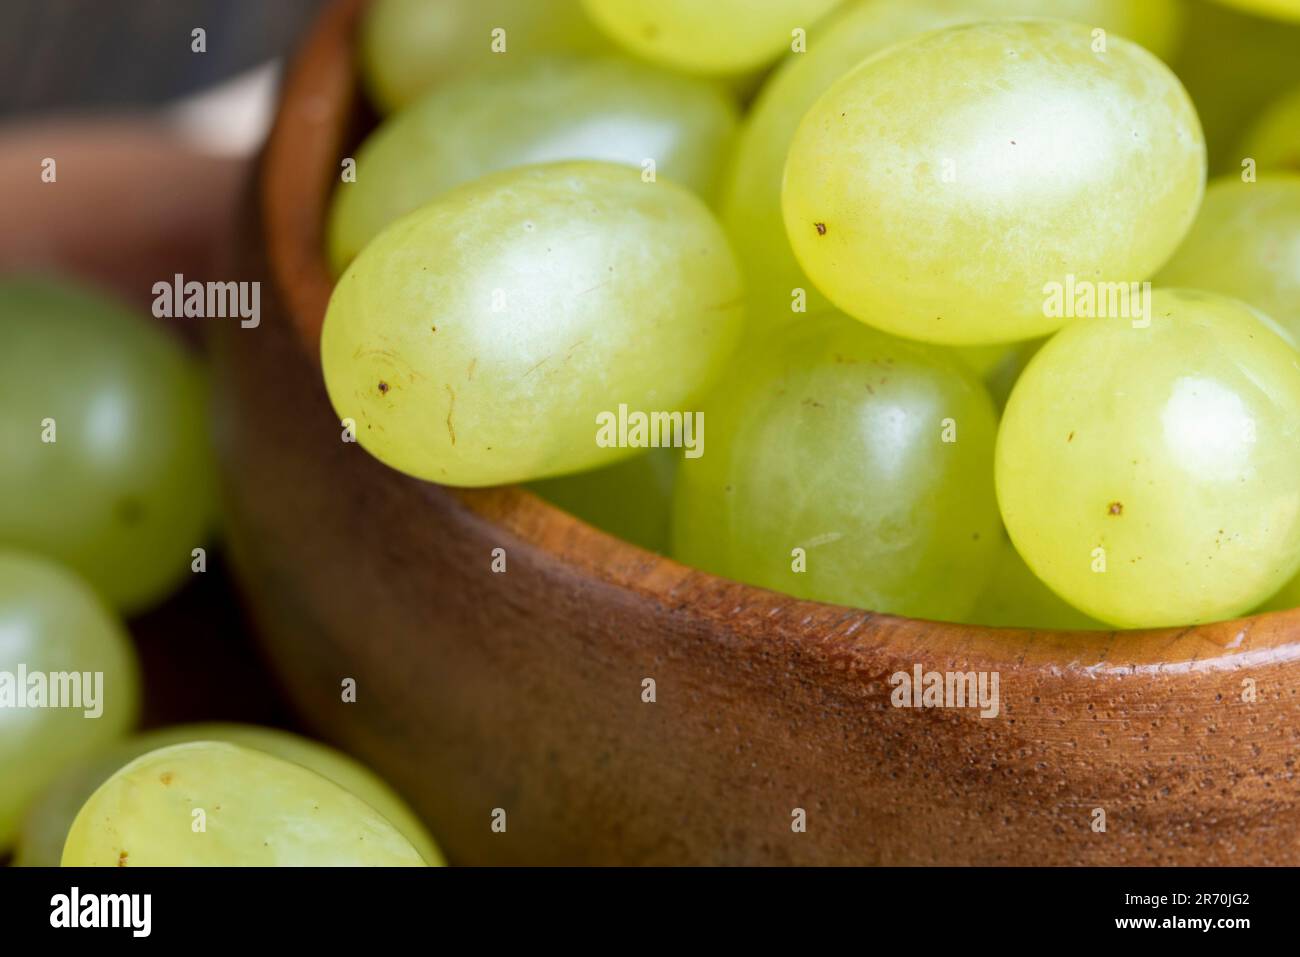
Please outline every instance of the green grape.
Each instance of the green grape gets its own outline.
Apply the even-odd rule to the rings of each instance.
[[[985,385],[997,408],[1003,408],[1019,376],[1030,360],[1047,340],[1042,338],[1015,343],[953,348],[957,357],[967,365]]]
[[[1297,84],[1297,62],[1300,58],[1300,25],[1246,15],[1208,0],[1190,0],[1185,5],[1187,10],[1185,38],[1172,65],[1194,101],[1206,136],[1211,170],[1225,172],[1239,169],[1243,154],[1236,152],[1245,133],[1264,105]]]
[[[683,452],[676,449],[656,449],[603,468],[533,483],[531,489],[545,499],[595,527],[652,552],[666,553],[668,549],[672,491],[677,463]]]
[[[1258,319],[1259,313],[1242,302],[1199,291],[1156,289],[1149,326],[1118,318],[1074,322],[1052,339],[1029,364],[1012,393],[999,432],[996,466],[998,497],[1007,530],[1027,565],[1054,591],[1086,614],[1124,628],[1197,623],[1232,617],[1253,608],[1277,590],[1300,565],[1300,355]]]
[[[193,548],[202,545],[215,513],[214,467],[208,440],[205,385],[199,368],[172,338],[117,303],[79,287],[43,279],[0,279],[0,321],[5,333],[0,366],[0,542],[44,553],[72,567],[125,613],[135,612],[165,597],[189,571]]]
[[[978,378],[983,379],[994,372],[1004,359],[1008,352],[1014,348],[1014,344],[991,344],[982,346],[955,347],[954,352]]]
[[[121,735],[135,721],[139,704],[138,669],[132,645],[119,619],[86,584],[62,567],[40,556],[0,549],[0,854],[12,844],[21,818],[27,807],[64,766]]]
[[[584,14],[578,0],[373,0],[360,30],[360,63],[371,97],[384,113],[394,111],[450,79],[471,74],[479,75],[538,56],[561,54],[585,55],[609,49],[609,44]]]
[[[380,126],[362,146],[357,156],[357,180],[338,187],[329,223],[330,256],[338,272],[385,226],[453,187],[500,169],[555,161],[586,159],[630,164],[641,169],[647,160],[654,161],[653,175],[667,177],[710,199],[737,122],[733,103],[713,83],[665,73],[636,62],[611,58],[592,60],[540,60],[484,76],[472,76],[434,90]]]
[[[205,741],[172,745],[145,754],[120,769],[96,790],[73,820],[62,855],[62,866],[425,866],[412,844],[370,804],[312,769],[258,750],[225,742]]]
[[[1246,184],[1234,175],[1212,181],[1194,226],[1171,261],[1159,273],[1156,280],[1162,285],[1195,287],[1238,298],[1260,309],[1281,326],[1280,333],[1294,346],[1300,347],[1300,174],[1281,174]]]
[[[521,168],[491,175],[452,191],[389,227],[371,242],[339,280],[327,311],[320,345],[327,389],[339,417],[355,421],[358,442],[382,461],[410,475],[451,485],[480,486],[540,479],[612,463],[636,451],[610,442],[598,426],[605,415],[691,412],[691,404],[725,367],[740,334],[744,302],[737,267],[718,223],[696,196],[666,180],[644,183],[638,169],[586,162]]]
[[[790,311],[792,289],[804,289],[809,313],[829,305],[801,271],[786,235],[781,208],[781,185],[787,154],[801,119],[832,84],[869,56],[897,42],[927,31],[997,16],[1051,15],[1098,26],[1142,44],[1163,57],[1168,55],[1179,33],[1181,9],[1171,0],[961,0],[859,0],[838,10],[823,27],[810,35],[806,54],[789,57],[763,88],[743,126],[724,189],[723,220],[743,265],[754,317],[786,318],[799,315]]]
[[[679,463],[672,527],[674,557],[705,570],[800,597],[925,618],[959,621],[969,613],[988,580],[1000,536],[992,479],[995,414],[986,392],[963,366],[945,350],[889,337],[833,313],[778,329],[740,358],[705,407],[709,438],[704,456]]]
[[[842,0],[765,0],[757,5],[750,0],[657,0],[652,4],[642,0],[584,0],[585,7],[596,24],[627,50],[659,64],[693,73],[728,74],[759,68],[793,46],[797,29],[807,31]]]
[[[1105,628],[1102,624],[1075,609],[1054,593],[1034,575],[1009,541],[1005,540],[996,562],[992,581],[980,598],[973,612],[964,621],[986,626],[1057,630],[1092,630]]]
[[[1300,0],[1217,0],[1219,2],[1250,14],[1285,20],[1300,20]]]
[[[1204,189],[1205,147],[1191,102],[1171,72],[1155,57],[1131,42],[1110,36],[1105,52],[1095,52],[1089,27],[1053,20],[1001,20],[954,27],[899,44],[863,64],[826,91],[803,120],[790,149],[783,190],[784,221],[796,256],[821,293],[861,321],[910,338],[965,345],[1012,341],[1046,334],[1068,321],[1049,311],[1046,293],[1050,283],[1142,281],[1164,263],[1190,226]]]
[[[1048,340],[1044,337],[1014,344],[1005,352],[997,364],[983,376],[983,380],[998,409],[1004,408],[1017,381],[1030,361]]]
[[[1290,580],[1281,590],[1276,593],[1256,611],[1260,613],[1275,611],[1283,611],[1300,608],[1300,574]]]
[[[1237,153],[1240,159],[1250,158],[1254,160],[1258,169],[1265,171],[1291,171],[1300,172],[1300,86],[1274,101],[1256,121],[1247,133]],[[1297,56],[1300,56],[1300,46],[1297,46]]]
[[[248,725],[211,723],[176,726],[142,734],[117,742],[65,769],[44,792],[23,821],[18,836],[15,864],[22,866],[58,866],[68,832],[79,810],[97,789],[118,770],[140,756],[170,745],[200,741],[221,741],[260,751],[300,765],[321,775],[365,801],[407,838],[428,864],[439,866],[445,863],[442,854],[412,810],[384,781],[352,758],[328,746],[285,731]]]

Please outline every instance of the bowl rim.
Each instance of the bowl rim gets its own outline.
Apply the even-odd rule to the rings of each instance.
[[[938,660],[1097,678],[1118,675],[1194,673],[1300,660],[1300,608],[1192,626],[1133,630],[1060,631],[925,621],[802,599],[690,568],[598,530],[519,485],[474,490],[442,486],[403,476],[430,497],[447,496],[479,518],[590,579],[612,588],[632,591],[664,613],[697,618],[703,626],[722,627],[735,636],[780,632],[784,638],[832,644],[851,657],[879,662],[879,651],[890,652],[899,660]],[[362,94],[354,40],[367,0],[335,0],[324,7],[289,67],[258,174],[258,216],[272,280],[299,344],[314,369],[320,369],[319,336],[333,285],[324,239],[328,203]]]

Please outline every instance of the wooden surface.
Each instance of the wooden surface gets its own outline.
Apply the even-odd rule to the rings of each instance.
[[[221,328],[218,361],[232,552],[282,682],[311,724],[372,764],[413,800],[454,860],[484,863],[1300,864],[1300,786],[1295,773],[1300,724],[1300,611],[1194,628],[1125,633],[1051,634],[934,624],[800,601],[704,575],[607,537],[516,488],[460,492],[405,478],[343,441],[320,380],[315,343],[329,291],[320,230],[324,205],[357,128],[357,92],[349,60],[357,0],[339,0],[322,20],[291,81],[267,152],[250,248],[267,283],[260,329]],[[1003,711],[993,720],[966,710],[892,708],[889,675],[918,665],[938,671],[997,671]],[[358,680],[358,703],[340,702],[340,681]],[[508,812],[506,834],[489,829],[494,807]],[[493,548],[509,556],[505,575],[490,571]],[[793,809],[807,811],[807,833],[791,832]],[[645,677],[657,682],[657,702],[640,700]],[[1098,807],[1107,815],[1104,834],[1092,829]],[[1247,678],[1257,698],[1242,700]]]

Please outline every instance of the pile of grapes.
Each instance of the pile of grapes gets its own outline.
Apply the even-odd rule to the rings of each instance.
[[[0,858],[31,866],[83,865],[436,864],[443,859],[422,825],[397,794],[358,762],[324,745],[279,730],[234,724],[185,725],[131,735],[141,708],[142,680],[135,646],[123,621],[163,600],[204,565],[216,510],[203,369],[177,339],[106,295],[61,278],[12,276],[0,280],[0,324],[6,339],[0,354],[0,776]]]
[[[371,454],[408,475],[457,487],[522,482],[595,524],[696,567],[798,596],[934,620],[1063,629],[1185,625],[1300,604],[1300,1],[1240,0],[1249,13],[1193,0],[722,0],[436,3],[378,0],[361,30],[361,61],[371,98],[386,117],[342,165],[326,241],[337,279],[320,346],[331,404]]]

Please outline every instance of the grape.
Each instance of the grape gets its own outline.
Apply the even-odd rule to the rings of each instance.
[[[1290,580],[1281,590],[1276,593],[1256,611],[1260,613],[1274,611],[1284,611],[1300,607],[1300,574]]]
[[[1170,71],[1155,57],[1128,41],[1110,36],[1105,53],[1094,53],[1088,27],[1050,20],[1002,20],[949,28],[898,45],[858,67],[824,94],[801,123],[790,150],[783,191],[784,220],[797,258],[822,294],[865,323],[912,338],[964,345],[1024,339],[1046,334],[1068,320],[1047,314],[1047,285],[1072,280],[1137,283],[1162,266],[1190,225],[1204,191],[1205,149],[1192,104]]]
[[[1225,5],[1237,8],[1247,13],[1257,15],[1285,20],[1300,20],[1300,0],[1217,0]]]
[[[1149,327],[1136,329],[1130,319],[1099,319],[1073,322],[1044,346],[1019,379],[1007,406],[998,437],[996,468],[998,496],[1008,533],[1028,565],[1050,588],[1083,612],[1114,625],[1136,627],[1197,623],[1231,617],[1251,609],[1280,588],[1300,564],[1300,355],[1258,319],[1257,311],[1237,301],[1200,291],[1157,289]]]
[[[987,393],[958,361],[943,350],[886,336],[836,314],[825,314],[777,330],[736,362],[705,408],[708,437],[705,455],[679,463],[673,518],[673,549],[676,558],[705,570],[800,597],[848,604],[883,612],[954,621],[969,613],[988,580],[1000,536],[992,479],[995,415]]]
[[[1186,4],[1187,10],[1185,38],[1173,65],[1196,105],[1209,148],[1210,169],[1225,172],[1238,169],[1243,154],[1236,152],[1246,131],[1263,105],[1297,84],[1296,62],[1300,54],[1300,25],[1245,15],[1207,0]]]
[[[42,557],[11,550],[0,550],[0,853],[12,844],[23,812],[65,765],[120,735],[135,721],[139,705],[138,670],[132,646],[119,619],[85,583],[62,567]],[[60,673],[91,673],[70,686],[63,684]],[[70,700],[81,707],[51,707],[57,687],[61,706]],[[40,700],[33,697],[37,682],[47,689]]]
[[[392,112],[448,80],[465,75],[479,75],[541,55],[596,53],[610,46],[584,13],[578,0],[374,0],[364,19],[360,33],[360,57],[362,72],[372,99],[385,112]]]
[[[125,613],[135,612],[165,597],[188,572],[193,548],[202,545],[215,513],[214,469],[207,433],[205,385],[199,369],[176,342],[120,305],[86,289],[43,279],[0,279],[0,321],[6,333],[0,361],[0,542],[47,554],[71,566]]]
[[[1035,576],[1009,541],[1004,540],[995,564],[993,580],[980,598],[975,609],[965,620],[969,623],[987,626],[1059,630],[1092,630],[1104,628],[1102,624],[1076,610],[1054,593]]]
[[[720,227],[698,197],[665,180],[646,184],[637,170],[609,164],[572,162],[496,173],[453,191],[385,229],[356,259],[335,287],[322,332],[322,360],[328,392],[340,417],[354,419],[360,444],[388,465],[418,477],[453,485],[482,486],[550,477],[614,462],[637,450],[598,443],[598,416],[632,412],[686,412],[728,361],[740,333],[743,305],[738,271]]]
[[[235,744],[278,757],[315,771],[369,804],[408,839],[426,862],[438,866],[444,862],[440,851],[411,809],[388,785],[354,759],[326,745],[280,730],[246,725],[213,723],[175,726],[138,735],[116,743],[65,769],[43,794],[22,823],[15,860],[18,866],[58,866],[70,825],[85,802],[116,771],[142,755],[174,744],[208,740]]]
[[[638,63],[610,58],[595,60],[537,60],[514,69],[468,77],[433,91],[380,126],[357,154],[357,179],[338,188],[329,224],[330,257],[339,273],[370,239],[391,222],[451,188],[490,172],[517,166],[564,160],[586,159],[625,163],[641,168],[647,159],[653,161],[655,175],[669,178],[709,199],[736,126],[735,107],[715,84],[668,74]]]
[[[1281,334],[1294,346],[1300,346],[1300,174],[1281,174],[1248,184],[1231,175],[1212,182],[1193,228],[1173,258],[1156,277],[1160,284],[1176,286],[1192,286],[1241,299],[1266,313],[1282,327]]]
[[[810,313],[826,307],[827,302],[805,278],[790,247],[781,213],[781,184],[787,153],[801,119],[831,85],[867,57],[899,41],[933,29],[1004,15],[1052,15],[1096,25],[1138,42],[1161,55],[1168,55],[1179,32],[1180,8],[1168,0],[964,0],[860,0],[841,9],[822,28],[810,35],[806,54],[789,57],[766,84],[745,121],[724,190],[723,219],[744,268],[754,317],[790,318],[792,289],[804,289]]]
[[[639,0],[583,0],[589,15],[610,37],[630,51],[659,64],[693,73],[714,74],[737,73],[760,67],[794,45],[796,28],[807,31],[841,0],[766,0],[758,5],[750,0],[656,0],[655,4]]]
[[[1245,137],[1236,155],[1243,159],[1249,157],[1255,161],[1258,168],[1267,171],[1300,171],[1300,86],[1274,101],[1256,121]],[[1300,44],[1296,44],[1296,52],[1300,57]]]
[[[550,502],[603,531],[653,552],[666,553],[668,548],[672,488],[678,460],[683,452],[675,449],[656,449],[604,468],[533,483],[531,489]]]
[[[1003,355],[1001,360],[982,378],[998,409],[1004,408],[1015,385],[1024,369],[1048,339],[1036,339],[1014,344]]]
[[[1001,409],[1005,404],[1016,381],[1029,361],[1047,339],[1041,338],[1015,343],[965,347],[957,347],[953,350],[959,359],[967,365],[985,385],[997,408]]]
[[[368,803],[313,770],[257,750],[224,742],[204,741],[172,745],[145,754],[120,769],[95,791],[73,820],[62,856],[63,866],[423,866],[423,860],[410,842]]]

